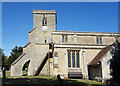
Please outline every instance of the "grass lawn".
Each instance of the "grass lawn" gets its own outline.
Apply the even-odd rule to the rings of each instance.
[[[17,85],[22,86],[102,86],[102,83],[100,82],[93,81],[89,80],[75,79],[71,79],[63,80],[63,79],[60,81],[57,80],[57,78],[50,76],[41,76],[43,75],[37,76],[24,76],[14,77],[10,77],[10,72],[6,71],[8,72],[5,74],[7,74],[7,78],[5,79],[3,79],[3,85],[1,86],[19,86]]]

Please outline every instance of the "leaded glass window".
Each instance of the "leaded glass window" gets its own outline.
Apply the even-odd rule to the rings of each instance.
[[[68,67],[73,68],[79,68],[80,66],[80,61],[79,50],[68,50]]]
[[[71,67],[71,54],[72,53],[68,52],[68,67]]]
[[[73,52],[72,55],[72,66],[75,67],[75,52]]]
[[[77,67],[79,67],[79,52],[77,52],[76,54],[77,60],[76,58],[77,62],[76,60],[77,64]]]

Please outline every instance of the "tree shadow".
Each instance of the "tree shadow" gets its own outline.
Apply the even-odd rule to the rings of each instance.
[[[64,80],[62,79],[61,83],[59,80],[55,79],[51,79],[37,78],[5,78],[7,79],[3,79],[3,83],[2,86],[22,86],[20,85],[25,86],[101,86],[103,85],[92,84],[88,84],[81,82],[79,82],[75,80]]]

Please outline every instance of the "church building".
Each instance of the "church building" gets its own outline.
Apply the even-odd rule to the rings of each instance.
[[[25,63],[29,61],[28,72],[28,76],[31,75],[49,75],[55,77],[59,74],[62,78],[75,78],[94,79],[99,78],[103,79],[107,79],[111,77],[110,74],[110,64],[109,60],[112,59],[111,51],[113,43],[115,43],[116,39],[120,40],[120,34],[118,33],[97,32],[91,32],[71,31],[60,31],[56,30],[57,19],[56,18],[56,11],[54,10],[33,10],[33,29],[28,33],[29,35],[29,39],[27,44],[23,47],[23,51],[22,55],[17,58],[11,65],[11,76],[22,76],[22,69]]]

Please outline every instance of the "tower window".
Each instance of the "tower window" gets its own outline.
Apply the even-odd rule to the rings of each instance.
[[[45,14],[43,14],[42,25],[43,26],[47,26],[47,17],[46,19]]]

